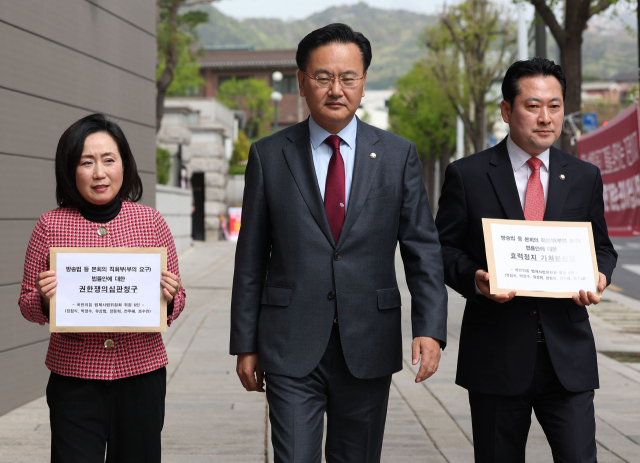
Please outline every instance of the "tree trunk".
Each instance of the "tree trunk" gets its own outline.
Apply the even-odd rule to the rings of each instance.
[[[439,163],[438,162],[439,169],[438,174],[438,182],[433,189],[433,194],[429,196],[430,205],[434,218],[439,206],[439,200],[443,185],[446,168],[450,164],[453,148],[447,143],[441,144],[441,153],[438,159]],[[435,171],[433,176],[435,180]]]
[[[560,26],[553,11],[545,0],[529,0],[535,7],[537,11],[547,24],[559,47],[561,56],[561,67],[566,79],[566,92],[564,104],[565,116],[581,111],[581,95],[582,73],[581,47],[583,39],[583,33],[591,15],[604,11],[612,2],[596,5],[594,11],[591,0],[565,0],[564,23],[564,29]],[[577,145],[571,146],[571,140],[576,134],[563,132],[561,127],[557,129],[560,130],[561,149],[575,156],[577,151]]]
[[[167,64],[157,83],[156,110],[156,134],[160,128],[164,110],[164,103],[167,90],[173,80],[173,71],[175,63],[170,64],[168,59]]]
[[[484,150],[484,142],[486,126],[484,118],[484,110],[485,106],[484,102],[479,103],[481,104],[476,104],[474,108],[474,123],[472,139],[474,153],[480,152]],[[482,92],[482,99],[487,92]]]
[[[164,111],[164,104],[166,93],[174,78],[174,71],[178,58],[178,46],[175,41],[167,48],[165,48],[165,57],[166,65],[164,70],[156,84],[157,91],[156,102],[156,133],[159,131]],[[171,29],[177,32],[177,25],[176,20],[181,1],[177,0],[171,7],[168,12],[169,16],[167,23],[171,25]],[[157,10],[157,20],[159,20],[159,10]]]
[[[564,0],[565,7],[564,16],[564,28],[561,27],[552,8],[555,2],[544,0],[529,0],[535,7],[537,12],[549,27],[560,49],[561,57],[561,66],[567,82],[565,101],[565,116],[575,112],[581,111],[581,85],[582,81],[581,54],[581,47],[583,39],[583,33],[590,17],[603,12],[616,2],[612,0],[594,2],[590,0]],[[575,156],[577,149],[577,145],[571,146],[570,142],[574,134],[561,134],[561,148]]]
[[[463,157],[467,157],[476,152],[475,150],[472,139],[470,135],[470,131],[466,130],[465,129],[463,148],[464,148],[463,153]]]
[[[448,143],[442,144],[442,153],[440,159],[440,185],[438,185],[439,190],[441,191],[444,182],[445,172],[447,167],[450,163],[452,155],[452,147]]]
[[[561,66],[567,82],[566,89],[566,93],[564,105],[565,109],[565,117],[572,113],[581,111],[581,89],[582,77],[581,56],[582,34],[570,31],[567,31],[567,37],[563,47],[560,48],[561,54]],[[561,149],[575,156],[577,151],[577,146],[570,143],[571,139],[574,135],[562,132],[561,139]],[[581,24],[577,24],[574,28],[579,28]],[[583,30],[584,24],[581,25]]]
[[[432,155],[429,155],[429,159],[422,162],[423,172],[423,179],[426,189],[428,196],[430,206],[433,211],[434,204],[433,202],[434,194],[434,178],[436,157]]]

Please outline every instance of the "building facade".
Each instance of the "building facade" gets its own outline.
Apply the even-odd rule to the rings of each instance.
[[[0,75],[0,238],[0,331],[0,415],[44,394],[49,373],[44,364],[49,338],[49,328],[27,322],[21,315],[18,304],[26,247],[35,224],[41,214],[56,207],[55,196],[54,159],[57,143],[64,130],[76,120],[94,112],[106,113],[121,125],[131,145],[144,186],[143,204],[155,206],[155,78],[156,49],[155,32],[155,2],[151,0],[130,1],[124,0],[20,0],[0,0],[0,60],[3,64]]]
[[[622,87],[617,82],[611,81],[606,81],[602,82],[586,82],[582,83],[581,94],[582,101],[605,101],[613,103],[620,103],[623,92]]]
[[[310,114],[305,99],[299,96],[297,77],[298,70],[295,59],[296,49],[276,50],[227,49],[206,50],[200,61],[201,74],[206,83],[202,91],[202,96],[209,97],[216,97],[220,86],[226,81],[235,77],[236,79],[251,78],[262,79],[268,82],[269,86],[275,89],[275,84],[272,80],[272,74],[277,71],[283,73],[283,79],[279,84],[279,90],[283,96],[282,100],[279,104],[279,113],[278,122],[279,126],[289,126],[305,119]]]
[[[197,191],[199,187],[197,178],[202,176],[204,198],[203,211],[199,210],[197,194],[194,197],[194,214],[203,213],[204,234],[194,230],[194,239],[217,240],[220,236],[220,213],[226,214],[226,199],[227,176],[233,143],[237,137],[237,121],[233,112],[214,98],[202,97],[173,97],[165,99],[165,110],[160,130],[157,135],[157,145],[168,149],[172,156],[172,166],[169,184],[190,188]],[[197,217],[193,224],[198,223]]]
[[[364,121],[374,126],[384,130],[389,130],[389,101],[391,97],[395,92],[395,89],[377,90],[365,90],[365,96],[362,98],[360,106],[356,113],[357,116]]]

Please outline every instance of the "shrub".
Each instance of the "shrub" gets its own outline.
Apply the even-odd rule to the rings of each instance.
[[[234,142],[232,156],[230,162],[231,165],[237,165],[244,161],[247,162],[250,148],[250,143],[244,131],[240,130],[238,134],[238,139]]]
[[[246,170],[246,165],[230,165],[229,167],[228,174],[231,175],[244,175]]]
[[[171,165],[171,155],[169,151],[160,147],[156,147],[156,176],[158,184],[166,185],[169,180],[169,176]]]

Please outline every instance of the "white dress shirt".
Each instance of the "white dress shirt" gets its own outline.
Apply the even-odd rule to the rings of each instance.
[[[526,193],[528,184],[528,180],[533,171],[526,162],[532,157],[513,142],[509,134],[506,141],[509,157],[513,168],[516,185],[520,199],[521,205],[524,211]],[[537,156],[542,162],[540,169],[540,178],[542,185],[546,207],[548,194],[549,176],[549,162],[550,150],[548,149]]]
[[[316,176],[322,197],[324,201],[326,182],[329,163],[334,151],[324,140],[332,134],[321,127],[309,116],[309,125],[311,149]],[[354,116],[350,123],[337,134],[341,138],[340,145],[340,152],[344,161],[345,175],[345,213],[348,204],[353,175],[357,130],[357,118]]]

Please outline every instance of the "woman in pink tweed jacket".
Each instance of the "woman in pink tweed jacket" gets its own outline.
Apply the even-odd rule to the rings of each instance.
[[[78,120],[62,135],[57,148],[55,164],[57,202],[60,207],[41,216],[32,234],[26,254],[24,275],[19,303],[22,314],[28,320],[42,325],[48,322],[49,300],[55,293],[57,282],[54,272],[49,270],[49,247],[166,247],[168,268],[160,282],[164,296],[168,302],[168,325],[179,316],[185,305],[185,293],[180,282],[176,249],[169,229],[157,210],[135,203],[142,197],[142,185],[130,147],[120,127],[99,113]],[[52,371],[47,388],[52,436],[51,462],[105,462],[111,462],[160,462],[160,434],[163,426],[167,355],[160,333],[52,333],[45,365]]]

